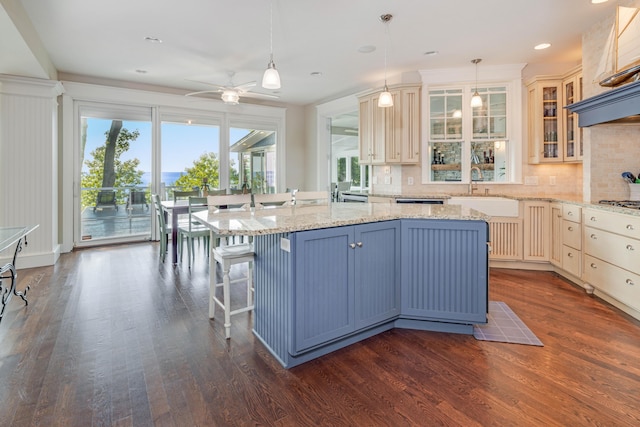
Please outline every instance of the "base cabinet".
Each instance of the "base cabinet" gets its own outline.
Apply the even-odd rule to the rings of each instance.
[[[485,323],[488,306],[488,225],[485,221],[462,220],[402,219],[298,232],[255,236],[255,291],[254,334],[284,367],[292,367],[393,328],[404,328],[472,334],[474,324]]]
[[[640,218],[631,216],[591,209],[584,209],[583,218],[584,227],[583,246],[585,263],[584,268],[583,279],[591,286],[626,306],[636,310],[636,317],[640,310]]]
[[[445,320],[464,323],[485,323],[488,306],[486,287],[482,286],[488,279],[488,226],[486,222],[474,221],[439,221],[435,223],[426,223],[422,221],[404,220],[402,226],[402,317]]]

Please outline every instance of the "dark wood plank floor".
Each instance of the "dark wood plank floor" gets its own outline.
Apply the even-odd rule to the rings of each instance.
[[[551,273],[501,270],[491,270],[490,299],[507,303],[544,343],[544,347],[476,341],[472,336],[403,330],[390,331],[290,370],[283,369],[250,332],[251,314],[238,315],[232,328],[232,341],[225,340],[222,323],[207,319],[208,262],[201,254],[191,272],[185,267],[158,263],[158,245],[149,243],[77,251],[63,255],[54,267],[21,270],[20,283],[32,283],[28,308],[17,298],[13,299],[0,326],[0,426],[148,426],[211,426],[244,425],[289,426],[325,425],[345,426],[457,425],[640,426],[640,323]]]

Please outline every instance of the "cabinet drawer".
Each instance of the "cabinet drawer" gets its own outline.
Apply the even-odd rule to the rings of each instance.
[[[613,297],[617,300],[637,310],[640,310],[640,275],[634,274],[588,255],[585,255],[585,263],[583,280]]]
[[[571,221],[562,219],[562,243],[578,250],[582,250],[582,234],[581,225]]]
[[[585,226],[584,249],[585,253],[635,273],[640,273],[640,241],[593,228]]]
[[[566,245],[563,245],[562,256],[562,268],[566,271],[572,274],[577,277],[580,277],[581,269],[581,262],[582,252]]]
[[[640,239],[640,217],[629,215],[620,214],[593,209],[584,209],[583,221],[584,225],[609,231],[629,237]]]
[[[580,206],[564,204],[562,206],[562,211],[563,219],[574,222],[581,223],[582,217],[582,209]]]

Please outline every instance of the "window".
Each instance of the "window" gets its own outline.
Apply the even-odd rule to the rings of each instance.
[[[469,105],[475,87],[435,88],[428,91],[429,121],[429,137],[430,182],[461,182],[471,179],[469,173],[472,166],[477,166],[481,171],[482,178],[474,175],[473,179],[488,182],[508,181],[509,148],[507,110],[507,85],[483,87],[477,89],[483,100],[482,107],[472,109]]]

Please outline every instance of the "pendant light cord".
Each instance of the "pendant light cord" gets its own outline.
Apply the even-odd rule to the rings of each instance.
[[[387,83],[387,55],[389,40],[389,26],[388,22],[389,21],[385,22],[385,41],[384,62],[384,73],[385,89],[386,91]]]
[[[270,5],[270,61],[273,62],[273,0],[271,0]]]

